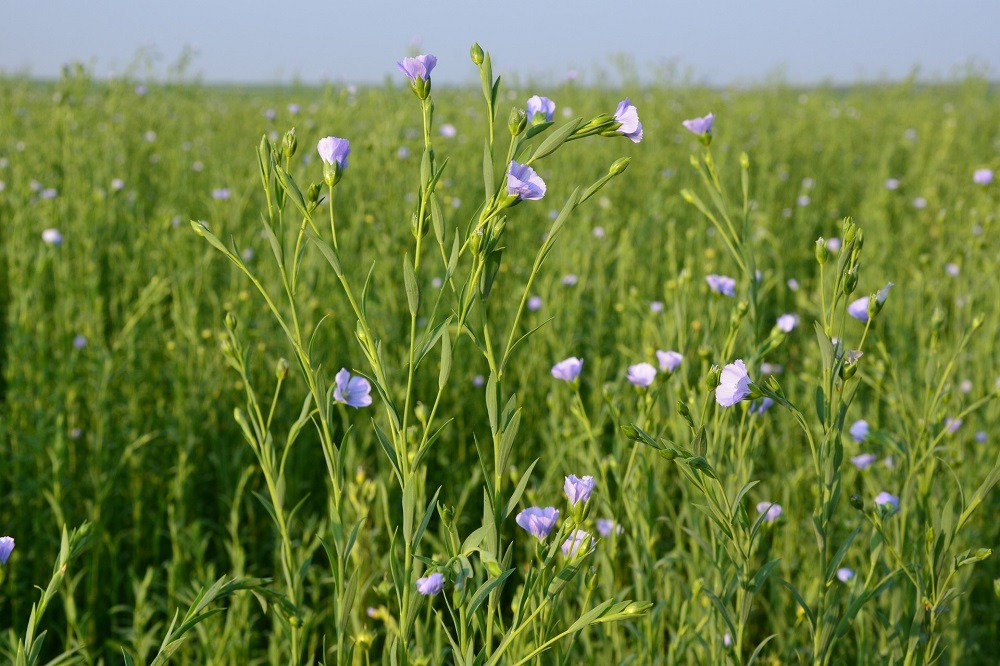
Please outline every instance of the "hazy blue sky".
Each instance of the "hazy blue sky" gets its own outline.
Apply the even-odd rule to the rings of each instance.
[[[715,2],[540,0],[492,3],[451,0],[424,3],[383,0],[243,0],[234,3],[217,0],[5,0],[0,21],[0,72],[26,72],[39,77],[55,77],[63,64],[77,59],[93,65],[98,76],[123,71],[142,47],[158,54],[158,73],[177,60],[186,44],[198,49],[191,69],[208,81],[322,81],[377,82],[394,73],[394,63],[416,45],[440,58],[434,77],[437,82],[472,82],[476,75],[467,55],[470,44],[477,40],[492,53],[497,71],[545,79],[563,78],[570,69],[580,70],[582,81],[594,81],[598,71],[615,72],[615,55],[628,55],[647,79],[673,61],[699,81],[714,83],[753,82],[780,71],[786,80],[797,82],[874,80],[904,77],[917,65],[923,77],[954,77],[971,60],[978,72],[1000,77],[1000,0],[719,0]]]

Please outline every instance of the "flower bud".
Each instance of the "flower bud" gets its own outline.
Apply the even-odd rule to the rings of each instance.
[[[982,561],[988,558],[992,555],[992,549],[986,548],[981,548],[976,551],[975,556],[976,561]]]
[[[616,176],[624,172],[629,165],[632,157],[623,157],[615,161],[609,169],[609,175]]]
[[[864,511],[864,501],[862,497],[857,494],[852,494],[850,497],[850,503],[852,507],[859,511]]]
[[[519,136],[525,129],[527,124],[527,118],[526,111],[522,108],[513,108],[509,116],[508,124],[508,128],[512,136],[515,137]]]
[[[742,152],[739,159],[740,165],[743,170],[749,169],[750,165],[750,160],[748,155],[746,152]]]
[[[440,516],[445,526],[451,526],[453,522],[455,512],[454,507],[450,506],[444,506],[439,504],[438,507]]]
[[[984,315],[977,315],[972,321],[971,325],[973,331],[974,331],[980,328],[984,322]]]
[[[692,428],[694,428],[694,425],[690,410],[687,404],[680,400],[678,400],[676,404],[678,413],[688,424]]]
[[[470,55],[473,62],[477,67],[481,65],[484,61],[484,52],[480,45],[475,41],[470,50]]]
[[[314,205],[318,203],[320,194],[322,189],[322,183],[312,183],[307,190],[307,201]]]
[[[599,582],[597,568],[592,566],[589,570],[586,579],[586,586],[589,591],[593,592],[597,587]]]
[[[628,424],[620,426],[623,433],[629,439],[633,441],[640,441],[640,437],[637,428],[633,425]]]
[[[646,602],[634,601],[627,606],[623,611],[624,614],[629,615],[633,615],[642,614],[649,610],[653,606],[652,602]]]
[[[670,448],[666,448],[658,451],[658,455],[659,455],[666,460],[671,461],[678,457],[678,452],[674,449]]]
[[[722,370],[717,364],[713,364],[710,369],[705,378],[705,384],[708,390],[714,390],[718,387]]]
[[[297,149],[297,139],[295,133],[295,129],[293,126],[284,136],[282,146],[282,152],[286,159],[291,159],[294,155]]]
[[[824,265],[828,261],[829,255],[829,250],[823,237],[819,237],[816,243],[815,254],[817,261],[820,265]]]
[[[225,323],[227,330],[231,332],[235,332],[238,326],[238,321],[236,317],[232,312],[227,312],[225,319]]]
[[[848,217],[844,219],[842,233],[845,245],[849,245],[855,240],[857,231],[856,225],[853,222],[852,218]]]
[[[845,295],[849,295],[853,293],[857,286],[858,280],[858,267],[856,265],[844,275],[843,289]]]
[[[287,378],[289,371],[289,365],[286,359],[282,357],[277,362],[275,371],[276,377],[280,382]]]

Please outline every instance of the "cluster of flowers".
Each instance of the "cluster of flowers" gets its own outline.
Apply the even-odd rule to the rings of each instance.
[[[550,506],[544,508],[533,506],[520,512],[516,517],[516,524],[543,543],[555,527],[560,514],[560,510]],[[571,508],[584,508],[589,501],[596,483],[592,476],[582,476],[570,475],[565,477],[564,490]],[[571,560],[581,555],[592,552],[596,545],[594,538],[589,532],[576,528],[563,543],[561,549],[564,557]],[[417,579],[415,584],[418,592],[425,596],[435,596],[443,590],[447,579],[443,572],[434,572]],[[605,538],[610,537],[611,533],[622,534],[622,528],[611,519],[597,519],[596,524],[598,533]]]

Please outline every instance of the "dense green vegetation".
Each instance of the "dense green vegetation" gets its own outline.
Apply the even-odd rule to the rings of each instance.
[[[36,663],[148,663],[156,657],[177,611],[182,619],[205,588],[215,614],[192,625],[172,664],[465,663],[451,640],[489,663],[798,663],[995,663],[1000,605],[1000,564],[986,552],[1000,542],[1000,496],[986,481],[996,482],[1000,313],[996,292],[1000,183],[974,183],[976,169],[1000,170],[1000,98],[986,81],[804,90],[775,84],[753,89],[500,87],[491,177],[504,193],[509,112],[537,93],[556,101],[555,124],[528,143],[527,155],[572,118],[611,114],[627,94],[639,110],[643,141],[599,135],[567,143],[533,165],[548,186],[544,198],[505,209],[497,278],[486,300],[476,278],[463,302],[464,280],[480,266],[464,245],[482,215],[487,106],[481,90],[434,88],[430,133],[439,181],[420,166],[426,143],[419,104],[402,74],[396,86],[252,89],[94,81],[78,70],[51,84],[0,80],[0,528],[17,541],[0,579],[0,658],[12,661],[32,630],[31,608],[52,579]],[[554,506],[570,521],[562,480],[571,473],[597,480],[581,525],[594,533],[598,517],[620,524],[577,561],[545,548],[514,522],[523,508]],[[762,391],[784,395],[791,404],[718,406],[705,379],[740,358]],[[316,142],[329,135],[351,139],[350,160],[333,192],[338,247],[332,263],[328,188],[310,205],[308,185],[324,181]],[[366,375],[386,391],[360,410],[322,398],[341,368]],[[302,343],[295,347],[246,273],[191,227],[198,220],[252,272]],[[643,389],[628,383],[629,365],[658,362],[656,351],[677,350],[684,361]],[[549,232],[558,212],[625,155],[632,163]],[[895,283],[870,327],[845,314],[846,304],[877,291]],[[265,228],[272,230],[286,269],[301,256],[292,306]],[[712,111],[716,116],[710,150],[680,123]],[[571,356],[585,359],[577,384],[553,378],[551,366]],[[447,574],[441,595],[416,595],[415,580],[433,569]],[[638,602],[605,607],[544,652],[532,654],[604,600]],[[498,383],[488,378],[510,340],[539,327],[513,350]],[[711,273],[735,277],[735,298],[716,294],[705,281]],[[818,237],[841,239],[820,272]],[[774,322],[788,312],[800,317],[795,330],[778,332]],[[855,254],[860,268],[852,295],[842,289]],[[463,249],[452,281],[446,271],[455,238]],[[431,198],[420,244],[410,229]],[[898,512],[873,501],[882,491],[898,497]],[[404,285],[415,258],[416,309]],[[282,148],[291,127],[299,147],[289,161]],[[848,433],[858,419],[870,425],[864,442]],[[553,248],[536,272],[536,252],[549,237]],[[863,470],[850,459],[865,452],[878,460]],[[306,211],[294,206],[291,178],[301,190]],[[471,598],[480,588],[492,594],[473,610]],[[365,292],[363,324],[351,302]],[[424,539],[412,534],[430,508]],[[771,501],[783,508],[774,522],[765,513]],[[366,354],[379,340],[378,369]],[[845,353],[864,351],[854,368]]]

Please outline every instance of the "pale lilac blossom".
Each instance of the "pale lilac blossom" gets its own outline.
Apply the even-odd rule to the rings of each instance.
[[[699,135],[703,135],[711,133],[715,117],[714,113],[710,113],[705,116],[686,120],[681,123],[685,128],[694,134]]]
[[[764,397],[759,401],[752,401],[750,408],[750,412],[755,413],[759,416],[762,415],[772,407],[774,403],[773,399],[769,397]]]
[[[371,386],[367,379],[361,376],[353,376],[346,368],[342,368],[335,377],[336,385],[334,392],[334,401],[356,408],[365,407],[372,405]]]
[[[647,387],[652,384],[657,371],[650,363],[642,362],[628,367],[627,378],[630,383],[639,387]]]
[[[442,137],[447,138],[453,138],[457,136],[457,130],[454,125],[449,123],[445,123],[440,127],[439,131]]]
[[[829,251],[835,253],[839,251],[842,246],[842,242],[840,238],[836,237],[830,237],[826,242],[826,246]]]
[[[575,286],[578,282],[578,275],[570,273],[563,276],[561,281],[564,286]]]
[[[708,285],[713,291],[729,297],[735,297],[735,289],[736,279],[723,275],[711,274],[705,278]]]
[[[886,491],[882,491],[874,499],[876,505],[880,506],[891,505],[897,510],[899,509],[899,500],[898,496],[893,495]]]
[[[719,384],[715,389],[716,400],[719,405],[725,407],[733,406],[751,395],[751,381],[743,360],[738,359],[724,367],[720,375]]]
[[[575,381],[580,374],[584,362],[582,358],[570,357],[555,364],[551,370],[552,376],[558,379],[569,382]]]
[[[552,100],[546,97],[535,95],[527,100],[527,106],[526,115],[529,122],[543,122],[552,121],[556,106]]]
[[[418,578],[416,582],[416,589],[421,595],[428,596],[434,596],[440,593],[444,587],[445,581],[444,575],[439,572],[435,572],[426,577]]]
[[[635,143],[639,143],[643,137],[643,127],[638,117],[637,108],[633,105],[628,97],[618,104],[614,117],[615,121],[621,124],[616,131],[626,137]]]
[[[926,198],[919,196],[913,199],[912,204],[918,210],[926,208],[927,204]]]
[[[772,523],[774,522],[782,515],[783,511],[782,507],[778,504],[772,502],[764,501],[758,503],[756,507],[758,514],[764,515],[767,522]]]
[[[836,571],[836,576],[842,583],[846,583],[853,579],[855,575],[851,569],[845,567],[841,567]]]
[[[86,337],[79,334],[74,337],[73,342],[73,348],[80,350],[86,348],[88,341]]]
[[[530,297],[527,302],[527,306],[528,310],[534,312],[540,310],[543,304],[542,298],[536,295]]]
[[[212,198],[216,200],[227,200],[230,198],[231,194],[230,190],[227,188],[217,188],[212,190]]]
[[[946,429],[949,434],[954,434],[960,428],[963,423],[963,419],[958,418],[954,419],[950,418],[946,418],[944,423]]]
[[[900,181],[895,178],[888,178],[884,183],[885,188],[891,191],[897,190],[900,185]]]
[[[588,552],[593,551],[593,539],[589,533],[577,528],[561,546],[562,554],[568,559],[573,559],[579,554],[583,554],[582,549],[590,547]]]
[[[662,313],[664,308],[664,304],[660,301],[655,300],[650,303],[649,308],[652,313],[657,314]]]
[[[0,537],[0,565],[6,565],[11,554],[15,546],[15,540],[9,536]]]
[[[559,515],[559,511],[553,507],[539,508],[541,507],[529,507],[518,514],[515,519],[516,524],[540,541],[544,541],[554,527]]]
[[[661,371],[672,373],[680,365],[683,360],[683,356],[679,352],[671,350],[667,351],[657,350],[656,354]]]
[[[877,461],[877,455],[870,453],[864,453],[856,456],[852,456],[850,459],[853,465],[859,470],[864,470]]]
[[[410,79],[411,83],[416,84],[418,79],[425,81],[429,80],[431,72],[436,65],[438,59],[433,55],[426,54],[413,57],[407,57],[397,63],[397,68]]]
[[[350,152],[350,140],[332,136],[328,136],[319,140],[317,146],[317,150],[323,162],[331,166],[336,166],[342,169],[346,169],[348,165],[348,156]]]
[[[63,236],[56,228],[44,229],[41,235],[43,242],[48,245],[58,246],[62,244],[63,240]]]
[[[599,534],[604,538],[609,538],[614,533],[619,535],[623,533],[624,529],[622,526],[611,519],[602,519],[596,519],[596,527]]]
[[[507,175],[508,194],[523,200],[538,200],[543,198],[546,192],[546,184],[531,167],[513,160],[510,163]]]
[[[861,419],[854,422],[851,426],[849,430],[852,437],[856,442],[861,443],[865,441],[869,435],[870,429],[869,425],[866,420]]]
[[[984,431],[978,431],[975,436],[976,441],[981,444],[986,443],[987,439],[987,433]]]
[[[799,325],[800,317],[795,314],[784,314],[777,319],[777,327],[784,333],[790,333]]]
[[[572,474],[565,477],[564,486],[564,491],[569,501],[570,506],[574,506],[581,502],[585,504],[589,501],[593,490],[595,486],[595,481],[593,477],[588,475],[581,477]]]
[[[973,177],[974,183],[980,185],[989,185],[994,180],[994,173],[991,169],[985,168],[974,170]]]

